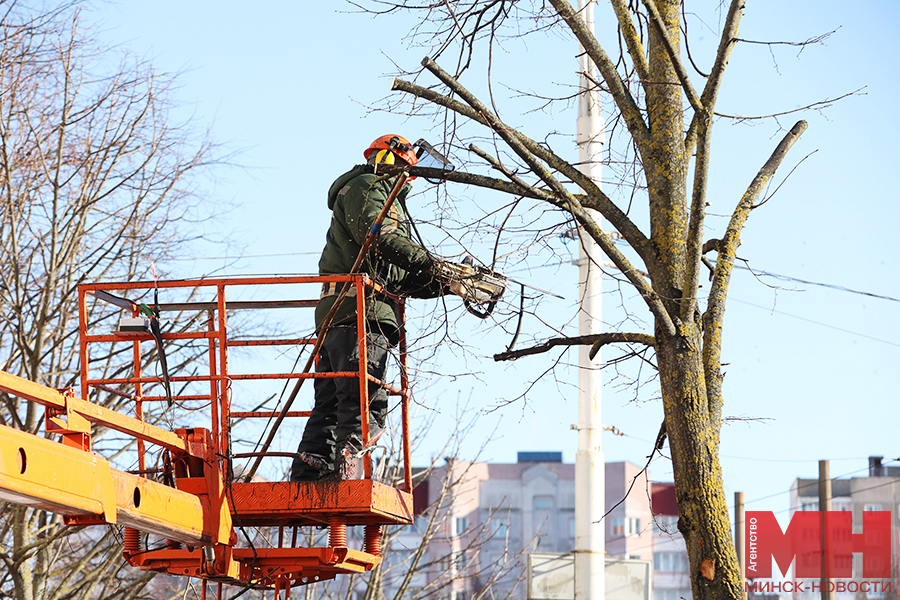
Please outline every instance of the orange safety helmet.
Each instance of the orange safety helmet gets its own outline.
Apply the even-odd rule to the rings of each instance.
[[[417,165],[417,157],[412,148],[412,144],[408,140],[401,136],[393,134],[388,134],[380,137],[373,141],[370,145],[364,152],[365,159],[368,160],[372,151],[377,150],[389,150],[399,158],[411,166]]]

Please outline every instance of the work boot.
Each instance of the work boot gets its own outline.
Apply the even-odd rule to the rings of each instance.
[[[340,448],[337,461],[338,465],[337,469],[340,475],[340,480],[356,480],[363,479],[364,475],[364,470],[363,455],[351,441],[347,441]]]

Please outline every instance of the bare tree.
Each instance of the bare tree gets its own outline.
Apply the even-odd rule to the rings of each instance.
[[[339,576],[335,579],[313,583],[292,590],[292,596],[336,600],[390,600],[436,598],[453,599],[459,591],[472,598],[520,598],[524,583],[526,553],[534,549],[537,540],[517,535],[510,540],[510,514],[519,512],[512,500],[486,509],[472,510],[479,505],[479,486],[487,472],[487,464],[460,459],[464,438],[479,415],[464,407],[457,418],[457,426],[447,435],[431,430],[435,419],[426,419],[410,443],[416,448],[429,437],[440,436],[445,440],[442,450],[428,467],[414,469],[413,478],[416,516],[413,524],[382,527],[381,562],[368,573]],[[395,422],[391,428],[395,435],[386,436],[373,453],[373,477],[390,485],[401,485],[404,478],[403,454]],[[329,531],[309,526],[294,533],[268,528],[248,528],[247,533],[257,548],[275,547],[283,535],[285,539],[297,536],[298,546],[317,547],[328,545]],[[364,544],[363,527],[349,527],[348,546],[361,548]],[[263,597],[265,593],[255,590],[241,590],[250,598]]]
[[[474,493],[477,498],[478,480],[475,472],[485,464],[457,460],[449,456],[445,463],[418,470],[414,477],[415,485],[428,489],[428,505],[421,509],[412,525],[385,528],[382,537],[382,560],[372,571],[363,575],[353,575],[307,587],[307,597],[336,599],[349,598],[363,598],[367,600],[437,598],[453,599],[460,592],[473,599],[520,597],[524,587],[525,557],[527,552],[533,550],[535,540],[527,540],[519,547],[510,543],[507,532],[510,506],[492,507],[487,514],[471,522],[461,515],[459,505],[463,498]],[[312,546],[325,542],[313,535],[307,542]],[[503,548],[502,559],[496,560],[497,548]]]
[[[533,540],[527,540],[518,548],[508,538],[510,505],[491,506],[484,514],[478,514],[481,478],[486,474],[486,464],[460,459],[462,443],[471,424],[465,415],[471,414],[467,409],[457,421],[457,425],[446,444],[442,464],[434,463],[416,473],[416,482],[427,490],[428,505],[422,508],[411,526],[389,528],[384,535],[384,559],[366,582],[366,600],[417,598],[454,598],[456,591],[475,599],[486,597],[501,598],[513,596],[523,586],[525,553],[531,549]],[[398,483],[403,474],[396,466],[387,475]],[[488,554],[502,547],[502,559],[490,560]],[[428,434],[419,433],[419,440]]]
[[[726,299],[741,233],[750,213],[762,204],[761,194],[807,125],[800,120],[785,135],[738,200],[725,229],[712,239],[706,239],[707,189],[716,101],[723,84],[746,1],[731,0],[721,19],[718,48],[702,71],[682,32],[687,30],[686,3],[678,0],[609,1],[616,18],[618,46],[612,53],[598,42],[569,0],[476,0],[422,3],[405,0],[361,0],[353,3],[367,11],[382,14],[420,11],[421,21],[410,34],[413,42],[430,50],[417,81],[395,80],[393,88],[414,97],[413,107],[393,105],[393,110],[421,110],[446,127],[448,138],[504,177],[496,178],[471,172],[443,173],[418,167],[411,172],[505,192],[519,198],[507,208],[481,208],[485,214],[517,215],[537,232],[532,245],[573,224],[601,248],[616,269],[611,276],[636,292],[653,322],[651,331],[622,330],[585,337],[552,337],[533,347],[499,353],[495,360],[512,360],[560,346],[592,345],[592,357],[604,345],[619,344],[652,350],[665,416],[657,441],[660,448],[667,434],[671,450],[680,521],[690,560],[694,598],[742,598],[743,588],[732,540],[718,454],[723,402],[720,358]],[[604,157],[618,174],[616,193],[608,195],[550,146],[551,134],[538,142],[499,117],[501,109],[493,88],[494,52],[510,39],[554,30],[577,39],[593,66],[586,76],[603,96],[615,146]],[[474,64],[486,66],[490,101],[482,100],[463,83],[472,80]],[[635,199],[645,200],[650,232],[644,230],[629,211]],[[499,240],[508,235],[499,216],[492,230]],[[493,149],[489,152],[466,140],[487,138]],[[614,228],[614,235],[601,229],[597,212]],[[531,97],[545,105],[553,101],[534,92]],[[717,253],[715,264],[706,257],[711,251]],[[702,288],[707,274],[712,284]]]
[[[214,161],[214,147],[203,133],[173,122],[172,77],[156,73],[151,66],[124,53],[102,49],[85,24],[85,16],[74,3],[35,8],[20,1],[0,2],[0,262],[0,364],[2,370],[54,388],[73,386],[79,370],[77,285],[104,279],[134,280],[149,277],[151,262],[174,254],[175,245],[202,236],[196,176]],[[69,598],[139,598],[150,576],[123,569],[118,531],[64,527],[60,516],[5,503],[0,506],[0,562],[3,566],[2,591],[19,600]],[[0,423],[34,434],[41,428],[42,412],[33,404],[5,395],[0,396]],[[114,409],[127,410],[128,399],[121,394],[103,394],[91,399]],[[92,370],[110,375],[114,349],[108,355],[92,356]],[[111,313],[95,307],[87,317],[92,325]]]

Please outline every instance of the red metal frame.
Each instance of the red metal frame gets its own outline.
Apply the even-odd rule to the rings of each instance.
[[[67,523],[78,525],[122,523],[126,526],[124,556],[133,567],[225,583],[280,590],[371,569],[380,561],[380,527],[413,522],[409,432],[409,405],[406,342],[401,329],[399,389],[379,381],[367,374],[365,304],[367,293],[385,293],[364,274],[345,275],[230,278],[195,280],[87,284],[79,287],[81,370],[81,399],[70,390],[58,391],[0,372],[0,390],[45,405],[47,431],[62,434],[62,443],[0,427],[0,498],[64,514]],[[368,445],[368,385],[373,381],[400,399],[404,482],[400,490],[372,480],[371,452],[365,455],[365,480],[306,483],[230,481],[228,463],[231,418],[269,418],[276,414],[269,411],[231,412],[231,381],[312,379],[319,377],[358,377],[363,442]],[[323,283],[346,283],[356,286],[360,371],[343,373],[235,373],[230,370],[228,348],[315,343],[315,338],[230,340],[227,330],[229,313],[241,310],[315,307],[317,300],[227,302],[226,291],[239,286],[291,286],[317,295]],[[167,400],[164,395],[144,396],[145,384],[159,384],[158,378],[143,375],[141,343],[154,341],[148,333],[92,333],[88,331],[88,301],[99,291],[127,295],[157,287],[163,293],[172,287],[201,293],[215,292],[215,301],[160,305],[161,310],[206,311],[206,326],[197,330],[163,333],[162,340],[208,340],[208,374],[171,376],[172,384],[209,383],[209,393],[172,394],[177,404],[209,402],[209,429],[187,428],[171,432],[143,422],[144,403]],[[137,438],[138,471],[130,473],[117,470],[92,451],[91,424],[110,428]],[[133,368],[126,377],[90,378],[90,349],[96,343],[131,343]],[[240,547],[235,528],[277,527],[279,541],[271,547]],[[148,445],[164,448],[167,465],[171,465],[169,485],[147,478]],[[116,393],[134,402],[134,417],[125,416],[88,402],[95,392]],[[297,527],[310,525],[329,527],[329,542],[322,548],[296,547]],[[365,543],[361,549],[348,548],[346,526],[365,526]],[[140,530],[168,539],[164,549],[141,548]],[[308,418],[309,411],[289,411],[287,418]],[[293,530],[290,544],[285,543],[284,529]],[[133,393],[118,391],[115,386],[133,386]],[[266,456],[286,456],[284,452],[270,452]],[[131,317],[139,314],[134,303]]]

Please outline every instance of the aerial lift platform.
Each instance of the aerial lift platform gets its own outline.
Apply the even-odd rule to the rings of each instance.
[[[80,389],[56,390],[0,371],[0,391],[45,406],[44,437],[0,425],[0,499],[62,514],[68,525],[124,525],[124,558],[139,569],[201,579],[204,599],[209,581],[218,583],[216,597],[222,598],[223,584],[275,590],[275,596],[288,598],[292,587],[373,569],[380,562],[382,526],[411,524],[413,517],[406,337],[399,344],[399,385],[376,380],[366,372],[366,298],[385,291],[364,274],[321,276],[257,277],[86,284],[78,288],[81,364]],[[258,451],[232,455],[232,427],[266,419],[270,430],[287,417],[299,432],[310,412],[288,410],[302,381],[318,377],[354,377],[360,381],[363,443],[368,443],[368,386],[382,386],[399,401],[403,480],[396,487],[373,479],[372,452],[364,455],[364,479],[343,481],[337,479],[308,483],[259,481],[235,474],[234,461],[245,459],[263,460],[292,457],[294,453]],[[305,309],[309,324],[323,284],[349,284],[354,292],[345,300],[357,302],[360,371],[343,373],[285,372],[278,373],[238,372],[229,367],[229,350],[278,346],[318,348],[315,337],[276,339],[244,337],[229,331],[228,322],[244,311]],[[293,381],[294,393],[280,411],[232,411],[232,395],[237,382]],[[141,372],[159,340],[164,345],[198,345],[207,358],[205,373],[165,373],[166,386],[159,375]],[[93,446],[98,429],[111,429],[134,440],[137,469],[119,470]],[[167,429],[144,420],[147,405],[163,401],[190,408],[204,426]],[[191,315],[189,327],[165,330],[156,338],[147,327],[121,326],[140,322],[149,307],[157,314]],[[91,365],[91,350],[105,344],[108,356],[126,357],[114,376],[97,376]],[[298,527],[328,528],[327,542],[320,547],[298,546]],[[109,410],[95,400],[112,393],[128,401],[131,415]],[[138,304],[138,300],[157,290],[162,294],[190,298],[185,302]],[[286,300],[243,300],[240,289],[265,297],[268,290],[288,290]],[[268,545],[237,534],[246,528],[271,528]],[[114,332],[97,330],[98,314],[123,316]],[[348,526],[365,527],[360,549],[348,546]],[[402,314],[403,298],[395,298]]]

